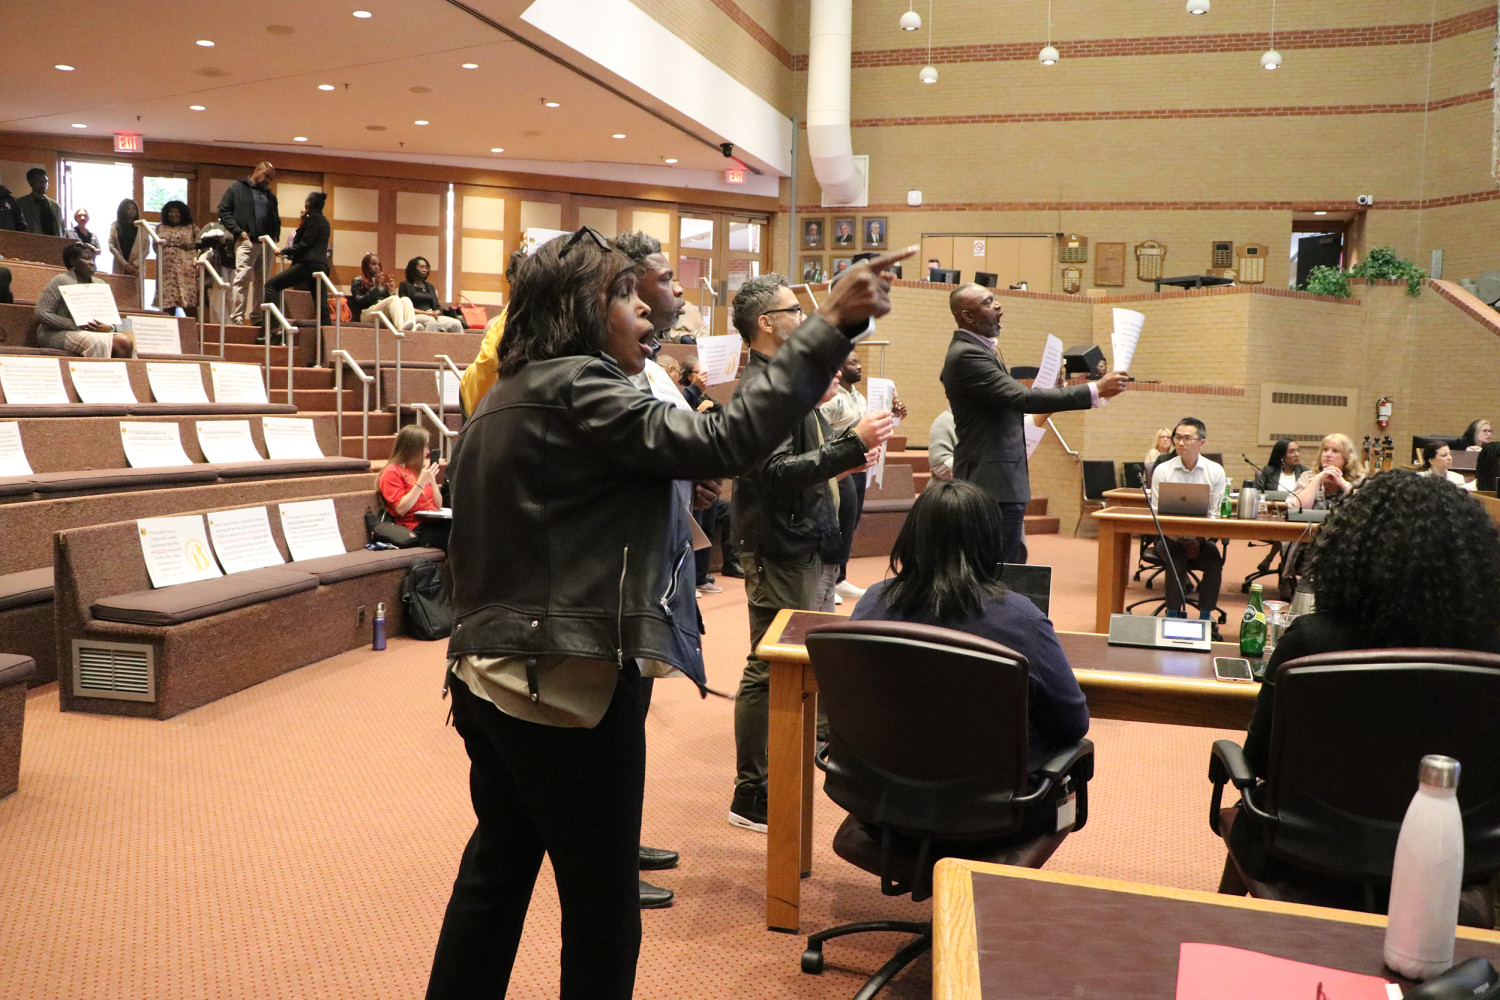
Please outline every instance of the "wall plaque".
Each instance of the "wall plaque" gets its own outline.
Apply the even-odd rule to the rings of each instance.
[[[1095,277],[1094,284],[1100,286],[1123,286],[1125,282],[1125,243],[1101,243],[1096,245]]]
[[[1158,241],[1148,239],[1135,246],[1135,252],[1137,263],[1137,276],[1139,280],[1151,281],[1164,276],[1163,264],[1167,251],[1166,245]]]

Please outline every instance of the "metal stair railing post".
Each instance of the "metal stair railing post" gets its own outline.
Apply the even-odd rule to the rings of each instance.
[[[426,403],[418,402],[413,404],[415,412],[420,416],[425,415],[434,425],[440,433],[443,446],[442,453],[445,461],[450,453],[449,441],[458,435],[458,432],[448,428],[445,422]]]
[[[262,303],[262,308],[265,324],[265,376],[268,400],[270,393],[270,322],[273,317],[280,328],[286,335],[287,364],[287,404],[293,404],[293,383],[295,364],[295,336],[298,328],[289,322],[280,309],[273,303]]]
[[[134,224],[144,234],[152,248],[157,251],[158,269],[158,291],[160,287],[160,242],[155,232],[146,220],[137,217]],[[147,307],[145,294],[146,268],[146,256],[143,252],[140,266],[137,271],[138,300],[139,308],[144,311]]]
[[[225,334],[228,304],[227,295],[229,286],[218,273],[218,269],[211,261],[212,251],[205,251],[196,258],[195,266],[198,273],[199,288],[198,309],[199,343],[201,352],[204,345],[206,306],[206,287],[203,280],[205,275],[211,278],[219,297],[219,355],[222,359],[225,355]]]
[[[435,354],[435,359],[440,362],[438,385],[439,405],[439,416],[446,428],[446,411],[445,394],[442,376],[445,369],[452,371],[456,378],[461,381],[463,374],[448,354]]]
[[[395,403],[397,415],[396,421],[399,428],[401,397],[402,365],[402,344],[406,338],[406,334],[397,329],[383,311],[373,312],[376,322],[375,334],[376,352],[376,376],[378,380],[380,367],[380,331],[382,326],[390,331],[396,339],[396,381],[395,386],[396,398]],[[376,409],[383,409],[380,381],[376,382]]]
[[[369,385],[375,380],[363,371],[348,352],[341,349],[336,349],[330,353],[330,361],[334,364],[336,401],[336,416],[340,445],[340,456],[343,456],[343,426],[342,422],[343,404],[343,370],[347,365],[362,382],[363,400],[362,431],[362,446],[361,457],[368,460],[369,416]]]
[[[325,272],[314,272],[315,290],[320,285],[327,290],[328,295],[332,296],[336,304],[340,296],[340,292]],[[322,312],[321,304],[315,300],[314,304],[318,309],[317,346],[317,357],[316,366],[321,367],[323,356],[323,326],[321,318]],[[341,349],[341,311],[330,307],[334,319],[335,333],[335,350]]]

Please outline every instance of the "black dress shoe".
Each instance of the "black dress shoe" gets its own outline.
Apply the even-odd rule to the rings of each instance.
[[[742,579],[744,578],[744,569],[737,563],[724,564],[720,571],[723,576]]]
[[[638,880],[640,905],[642,909],[666,908],[672,905],[675,895],[673,891],[651,885],[643,880]]]
[[[639,850],[639,870],[657,870],[668,869],[676,866],[679,860],[679,853],[674,851],[641,846]]]

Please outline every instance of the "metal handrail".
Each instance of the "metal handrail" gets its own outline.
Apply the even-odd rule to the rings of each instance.
[[[1058,430],[1050,417],[1046,421],[1048,427],[1057,435],[1058,440],[1065,452],[1071,456],[1076,460],[1081,461],[1081,454],[1071,448]]]
[[[418,415],[426,415],[437,428],[442,436],[442,455],[445,460],[449,457],[450,450],[449,445],[450,440],[458,436],[458,432],[447,427],[446,422],[440,418],[426,403],[419,402],[414,404],[414,409]]]
[[[438,384],[439,406],[439,415],[443,420],[444,427],[446,425],[445,394],[441,376],[444,368],[452,371],[461,382],[463,374],[449,355],[439,353],[434,356],[440,363]]]
[[[343,400],[343,373],[345,366],[351,368],[362,383],[363,399],[362,432],[362,448],[361,457],[368,459],[369,419],[369,386],[376,379],[366,374],[348,352],[341,349],[336,349],[330,353],[330,361],[334,363],[336,402],[336,418],[340,444],[339,451],[341,458],[343,454],[343,426],[342,422]]]
[[[712,285],[712,264],[710,261],[709,268],[711,274],[707,277],[700,276],[699,281],[710,296],[710,304],[706,313],[703,308],[703,300],[701,294],[699,303],[700,313],[705,318],[705,325],[704,336],[713,336],[713,309],[719,297],[718,293]]]
[[[293,381],[295,365],[295,336],[298,331],[296,326],[290,323],[278,307],[274,303],[264,302],[262,306],[265,349],[265,379],[268,400],[270,395],[270,383],[271,321],[273,317],[286,336],[287,362],[287,404],[293,404]]]
[[[153,248],[157,250],[158,270],[159,272],[160,252],[160,242],[155,232],[145,219],[137,218],[134,225],[144,233]],[[146,255],[142,254],[141,263],[137,271],[138,300],[140,308],[144,311],[147,307],[145,296],[145,273]],[[158,285],[160,285],[159,277],[158,273]]]
[[[219,273],[217,268],[212,261],[212,251],[204,251],[195,259],[195,266],[198,276],[198,312],[199,348],[203,350],[206,325],[206,308],[207,290],[203,280],[205,273],[213,279],[219,298],[219,355],[222,359],[225,355],[225,334],[228,304],[227,297],[229,286]]]
[[[402,350],[401,346],[406,337],[405,333],[397,329],[386,314],[382,311],[373,312],[375,320],[375,364],[378,375],[380,368],[380,329],[382,325],[396,337],[396,398],[395,403],[399,421],[401,397],[402,365],[401,356]],[[376,387],[376,409],[383,409],[381,387],[377,380]]]
[[[326,288],[328,293],[336,301],[342,294],[325,272],[314,272],[315,288],[320,284]],[[317,357],[316,366],[322,367],[323,327],[321,317],[323,310],[320,303],[315,300],[314,305],[317,311]],[[335,350],[341,349],[341,310],[330,307],[334,318],[335,332]]]
[[[263,244],[269,249],[269,255],[263,254],[260,264],[261,270],[261,286],[263,290],[265,282],[270,278],[271,263],[279,260],[278,252],[279,248],[275,241],[268,236],[263,234],[256,241]],[[246,303],[247,312],[252,309],[254,305]]]

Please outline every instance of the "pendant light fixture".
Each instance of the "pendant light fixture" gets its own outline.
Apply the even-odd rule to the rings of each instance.
[[[919,72],[919,80],[925,84],[935,84],[938,79],[938,71],[932,63],[931,51],[932,45],[932,0],[929,0],[929,13],[927,23],[929,33],[928,54],[927,64],[923,66]]]
[[[1276,0],[1272,0],[1270,46],[1260,59],[1261,66],[1267,70],[1275,70],[1281,66],[1282,62],[1281,54],[1276,50],[1274,41],[1275,25]]]
[[[1048,0],[1047,33],[1048,43],[1038,52],[1038,59],[1042,66],[1052,66],[1060,59],[1059,51],[1051,44],[1050,36],[1051,32],[1051,13],[1052,7],[1051,0]]]
[[[1203,15],[1209,13],[1211,8],[1211,0],[1187,0],[1186,7],[1186,12],[1190,15]]]
[[[919,30],[922,25],[922,19],[912,8],[913,0],[909,0],[909,11],[900,16],[899,25],[902,30],[909,31]]]

